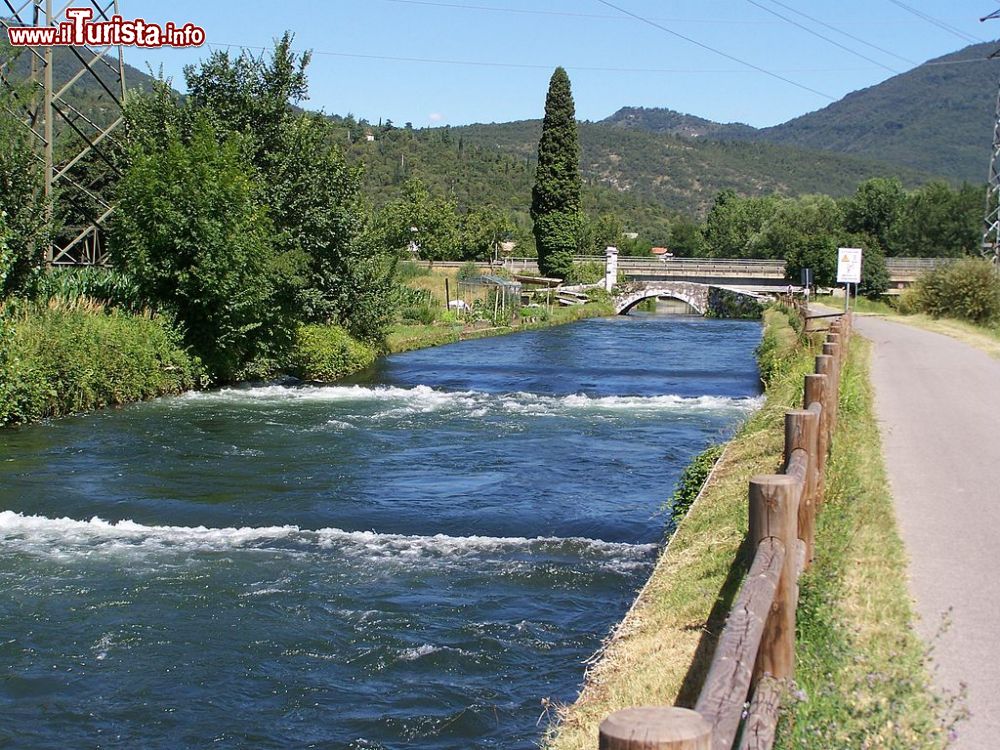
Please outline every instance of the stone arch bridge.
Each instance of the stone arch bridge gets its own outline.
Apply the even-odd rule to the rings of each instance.
[[[765,299],[762,295],[746,290],[736,288],[690,282],[668,281],[652,281],[648,282],[632,282],[618,287],[618,293],[613,296],[613,300],[616,314],[624,314],[641,302],[649,298],[668,297],[680,300],[688,304],[701,315],[711,314],[726,317],[742,317],[746,314],[759,311],[761,301]]]

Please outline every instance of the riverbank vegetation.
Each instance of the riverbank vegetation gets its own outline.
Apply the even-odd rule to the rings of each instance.
[[[307,97],[309,54],[294,53],[289,33],[277,40],[270,55],[216,53],[183,71],[189,94],[180,99],[165,79],[126,100],[124,138],[109,139],[99,159],[84,159],[79,166],[102,199],[128,208],[116,211],[102,238],[108,247],[109,268],[48,269],[44,249],[65,224],[80,220],[72,206],[51,206],[42,196],[42,178],[26,130],[8,111],[17,111],[19,94],[6,92],[0,123],[0,308],[5,331],[2,382],[7,398],[2,423],[18,422],[173,392],[183,385],[228,383],[291,374],[306,380],[333,380],[370,366],[379,353],[556,323],[612,312],[606,303],[565,312],[546,305],[521,309],[521,298],[484,287],[454,310],[426,285],[442,281],[436,274],[418,272],[402,257],[490,259],[520,230],[491,205],[457,207],[449,198],[432,194],[418,181],[408,182],[399,199],[375,207],[362,192],[362,171],[347,163],[330,119],[298,107]],[[159,361],[183,365],[183,376],[158,381],[156,368],[129,389],[117,385],[135,369],[106,352],[135,352],[139,363],[155,327],[162,334],[153,348]],[[45,329],[77,330],[94,352],[71,351],[71,338],[57,351],[71,365],[55,374],[40,348],[30,345]]]
[[[166,394],[174,394],[198,386],[205,375],[200,363],[183,348],[180,335],[167,320],[151,314],[136,315],[106,308],[96,302],[79,301],[70,303],[30,304],[6,310],[0,320],[0,426],[132,402]]]
[[[781,747],[940,747],[945,725],[940,705],[930,691],[905,586],[905,562],[886,487],[866,372],[867,350],[861,341],[852,348],[841,396],[842,414],[828,471],[828,500],[820,519],[817,561],[803,582],[797,639],[800,656],[796,674],[800,686],[784,713]],[[774,308],[765,315],[765,334],[758,354],[767,384],[766,402],[726,446],[697,497],[682,519],[632,608],[589,671],[578,702],[561,708],[543,743],[547,750],[590,750],[602,718],[614,710],[633,705],[675,704],[692,708],[711,660],[714,646],[747,569],[741,551],[747,528],[746,490],[751,475],[776,472],[782,462],[784,411],[800,406],[803,375],[812,371],[815,349],[806,343],[788,314]],[[927,735],[909,744],[915,732],[925,730]]]

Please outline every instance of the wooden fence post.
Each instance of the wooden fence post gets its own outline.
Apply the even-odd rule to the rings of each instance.
[[[837,424],[840,386],[840,356],[839,345],[834,343],[825,343],[823,347],[823,355],[830,357],[829,371],[824,372],[831,378],[827,393],[830,416],[829,423],[829,428],[831,435]]]
[[[693,710],[674,707],[637,707],[616,711],[602,721],[599,731],[599,750],[711,750],[712,738],[712,727],[703,717]]]
[[[808,569],[814,556],[816,497],[816,467],[818,459],[817,442],[820,415],[816,411],[800,410],[787,411],[785,417],[785,473],[789,475],[789,468],[795,451],[802,450],[806,456],[805,472],[802,478],[802,488],[797,511],[797,536],[805,545],[803,569]]]
[[[829,382],[828,376],[824,374],[811,374],[805,376],[805,386],[804,407],[808,409],[814,404],[819,404],[819,415],[815,438],[816,442],[815,453],[816,460],[814,468],[815,477],[814,490],[815,505],[817,510],[821,507],[825,493],[825,473],[828,444],[828,432],[827,421],[829,416],[825,406],[827,397],[826,392]]]
[[[822,404],[825,415],[823,419],[826,447],[828,453],[834,426],[834,415],[832,404],[837,393],[834,371],[834,361],[832,355],[823,354],[816,357],[815,373],[826,376],[826,386],[824,390],[824,400]]]
[[[795,611],[797,603],[797,537],[799,483],[795,478],[784,475],[759,475],[750,479],[749,506],[749,536],[754,550],[763,539],[774,537],[781,541],[786,551],[781,576],[759,649],[755,671],[758,676],[768,673],[779,679],[789,679],[793,676],[795,657]]]

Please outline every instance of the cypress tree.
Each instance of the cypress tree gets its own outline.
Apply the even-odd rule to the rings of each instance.
[[[579,162],[580,153],[574,104],[568,75],[562,67],[557,67],[552,76],[547,94],[541,139],[539,143],[535,185],[532,194],[531,214],[540,270],[545,277],[565,278],[572,266],[572,257],[576,249],[581,207],[581,188]]]

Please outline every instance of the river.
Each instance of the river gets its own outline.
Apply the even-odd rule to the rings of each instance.
[[[761,333],[758,323],[664,316],[626,316],[394,355],[353,381],[322,387],[265,386],[197,393],[0,432],[0,706],[0,746],[14,748],[514,748],[533,748],[546,723],[542,699],[572,702],[581,684],[585,661],[625,612],[650,571],[668,523],[663,506],[683,468],[708,443],[725,437],[760,401],[753,351]]]

